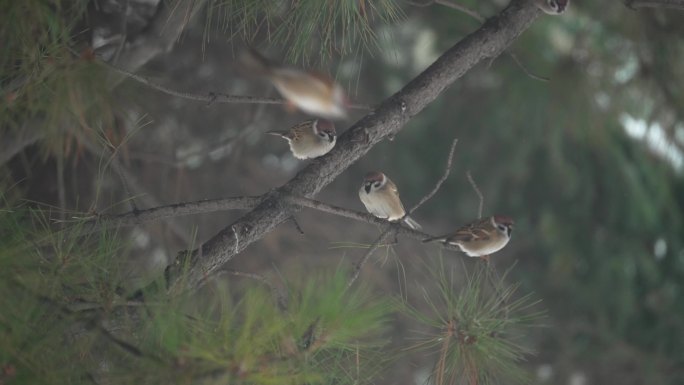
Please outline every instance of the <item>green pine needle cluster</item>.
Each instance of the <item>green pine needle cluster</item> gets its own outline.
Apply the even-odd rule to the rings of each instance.
[[[374,299],[372,293],[362,285],[347,289],[347,271],[308,273],[305,279],[293,279],[289,286],[287,307],[279,306],[272,292],[255,283],[246,288],[218,290],[211,296],[198,300],[196,293],[170,295],[159,285],[144,289],[144,301],[122,299],[119,293],[121,263],[130,253],[123,237],[105,232],[87,234],[83,223],[72,224],[61,230],[52,230],[43,212],[19,206],[9,206],[6,202],[0,213],[0,309],[0,365],[11,373],[15,383],[92,383],[92,379],[112,384],[138,382],[149,384],[192,383],[280,384],[285,383],[329,384],[369,384],[385,362],[379,353],[385,342],[385,328],[391,308],[386,301]]]
[[[392,0],[302,0],[290,1],[256,0],[239,0],[233,1],[215,0],[209,3],[205,33],[207,36],[214,22],[232,37],[238,36],[251,43],[257,36],[263,36],[270,44],[287,47],[286,55],[288,60],[298,62],[325,62],[335,55],[358,54],[361,47],[370,52],[378,48],[381,37],[376,32],[378,25],[389,25],[401,20],[404,16],[398,1]]]
[[[537,302],[528,295],[516,297],[517,285],[506,286],[503,279],[484,263],[478,263],[471,273],[463,266],[466,273],[465,282],[458,282],[455,271],[445,267],[440,259],[441,265],[430,270],[430,275],[438,287],[437,294],[430,294],[428,289],[423,289],[423,299],[428,311],[421,310],[405,302],[401,302],[401,308],[411,317],[435,331],[409,349],[434,352],[436,359],[431,378],[435,385],[462,384],[522,383],[529,379],[521,363],[531,352],[520,343],[522,329],[533,325],[543,314],[532,309]]]
[[[45,135],[71,138],[63,131],[76,130],[86,131],[96,127],[107,127],[113,120],[111,114],[111,101],[105,80],[105,69],[95,63],[93,53],[86,49],[76,50],[77,46],[83,46],[88,37],[79,26],[86,14],[87,0],[70,1],[62,0],[26,0],[22,1],[5,1],[0,4],[0,36],[3,42],[0,48],[0,125],[6,129],[15,130],[26,129],[27,125]],[[63,151],[68,144],[61,141],[44,141],[52,152]]]

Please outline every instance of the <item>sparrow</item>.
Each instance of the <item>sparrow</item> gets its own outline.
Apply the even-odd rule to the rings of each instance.
[[[243,54],[242,62],[249,70],[268,79],[285,99],[291,104],[305,112],[313,115],[333,119],[343,119],[347,117],[347,109],[349,102],[342,87],[328,76],[317,72],[301,70],[278,65],[251,48]]]
[[[569,4],[570,0],[536,0],[537,7],[547,14],[552,15],[559,15],[563,13],[566,9]]]
[[[267,133],[285,138],[288,142],[292,153],[296,158],[301,159],[315,158],[323,155],[329,152],[336,145],[336,132],[334,123],[328,120],[320,119],[305,121],[296,125],[285,131],[271,131]]]
[[[412,229],[418,230],[422,227],[411,218],[407,216],[399,195],[396,185],[384,174],[380,172],[370,172],[365,175],[363,183],[359,191],[359,195],[360,199],[369,213],[379,218],[386,219],[390,221],[402,220]]]
[[[423,242],[427,242],[438,241],[443,243],[457,246],[470,257],[481,257],[488,260],[489,255],[501,250],[510,240],[514,222],[511,218],[504,216],[493,216],[488,218],[465,225],[456,230],[455,233],[425,239]]]

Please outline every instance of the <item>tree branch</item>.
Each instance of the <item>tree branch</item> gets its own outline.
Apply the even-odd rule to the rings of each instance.
[[[188,202],[184,202],[170,205],[160,206],[148,209],[138,210],[116,215],[98,215],[93,219],[87,222],[84,232],[90,232],[100,229],[133,226],[159,220],[187,215],[206,213],[220,211],[240,209],[252,209],[261,201],[261,197],[233,197],[226,198]]]
[[[642,8],[661,8],[679,10],[684,11],[684,0],[626,0],[624,4],[628,7],[636,10]]]
[[[179,203],[123,213],[116,215],[97,215],[86,222],[82,233],[89,233],[101,229],[134,226],[154,221],[182,216],[229,210],[246,210],[253,209],[259,205],[264,197],[234,197]],[[386,226],[389,222],[367,213],[347,209],[307,198],[294,196],[284,196],[283,201],[289,204],[359,221],[378,226]],[[397,230],[398,234],[419,240],[426,238],[427,234],[402,226]],[[237,231],[230,230],[237,235]],[[240,240],[236,240],[237,245]]]
[[[290,195],[312,197],[377,144],[388,136],[396,135],[411,118],[420,112],[454,82],[482,60],[495,57],[503,52],[540,15],[540,11],[529,1],[514,1],[498,15],[488,20],[483,26],[460,41],[445,53],[434,63],[398,92],[384,101],[376,110],[365,116],[339,137],[335,148],[327,154],[314,160],[286,184],[266,195],[263,200],[256,208],[223,229],[200,247],[203,252],[199,254],[199,248],[188,254],[182,254],[168,267],[167,275],[170,279],[170,290],[184,290],[198,286],[204,277],[215,271],[241,251],[262,237],[288,218],[296,208],[280,204],[282,196]],[[233,227],[239,232],[240,245],[236,248]],[[177,287],[181,281],[184,287]]]

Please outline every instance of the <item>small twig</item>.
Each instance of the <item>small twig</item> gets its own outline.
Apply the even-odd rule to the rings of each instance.
[[[93,329],[108,340],[130,354],[140,358],[150,358],[160,362],[161,360],[157,356],[146,354],[136,346],[121,339],[112,334],[107,328],[102,325],[98,316],[85,321],[87,329]],[[22,284],[18,283],[24,290],[32,295],[40,301],[54,308],[66,317],[70,317],[76,315],[76,311],[72,310],[67,306],[45,295],[36,292]]]
[[[484,201],[484,197],[476,183],[473,178],[469,170],[466,173],[468,180],[479,199],[478,215],[478,219],[482,219]]]
[[[450,0],[435,0],[435,3],[457,10],[468,15],[482,23],[483,23],[487,20],[477,12],[463,5],[454,2]]]
[[[71,311],[76,312],[81,312],[106,308],[123,307],[141,307],[146,305],[145,302],[139,301],[132,300],[119,303],[114,303],[109,305],[105,305],[100,303],[92,302],[79,302],[69,305],[68,307]]]
[[[67,207],[66,198],[66,192],[65,181],[64,168],[65,158],[64,149],[60,147],[60,152],[56,156],[57,185],[59,205],[59,217],[60,221],[64,222],[66,214]]]
[[[102,61],[97,62],[113,71],[132,79],[151,88],[169,95],[195,101],[205,102],[209,105],[216,103],[232,103],[237,104],[241,103],[252,104],[275,104],[280,105],[288,103],[285,99],[279,98],[272,98],[249,96],[232,95],[220,93],[211,92],[206,95],[201,95],[178,91],[156,83],[145,77],[127,71]],[[368,111],[372,110],[372,106],[365,104],[350,104],[349,108]]]
[[[144,358],[148,356],[142,352],[139,348],[119,338],[114,335],[106,328],[99,323],[94,321],[95,322],[95,326],[101,335],[102,335],[111,342],[118,346],[122,349],[130,354],[135,356],[139,358]]]
[[[305,235],[305,234],[302,228],[296,219],[296,218],[293,214],[290,218],[290,219],[294,224],[297,230],[300,234],[301,235]]]
[[[551,79],[549,78],[537,75],[529,71],[521,62],[513,52],[509,51],[507,53],[511,58],[526,75],[536,80],[547,82]]]
[[[390,225],[376,240],[370,247],[367,251],[359,260],[355,265],[347,285],[348,290],[353,284],[359,276],[362,269],[370,257],[387,239],[391,237],[394,232],[394,226]]]
[[[633,9],[648,8],[660,8],[680,10],[684,11],[684,1],[680,0],[626,0],[625,3],[626,6]]]
[[[437,182],[431,191],[426,195],[413,207],[408,211],[407,215],[411,214],[425,203],[435,195],[439,190],[448,177],[451,171],[453,159],[455,148],[458,142],[456,137],[452,142],[449,153],[446,166],[443,175]]]
[[[486,19],[476,11],[466,6],[457,3],[452,0],[431,0],[425,3],[420,3],[413,1],[409,1],[410,4],[421,7],[425,7],[434,4],[438,4],[461,12],[471,17],[481,23],[485,23]],[[507,50],[506,52],[521,70],[528,76],[533,79],[546,82],[551,79],[537,75],[528,70],[511,50]],[[487,65],[489,67],[493,62],[495,58],[492,58]]]
[[[190,202],[185,202],[139,210],[116,215],[98,215],[93,219],[87,222],[86,232],[107,228],[133,226],[159,220],[181,216],[231,210],[242,210],[255,208],[261,200],[261,197],[234,197],[227,198]]]
[[[229,274],[235,276],[246,277],[257,281],[267,286],[272,293],[279,309],[283,311],[287,309],[288,299],[286,295],[283,292],[267,279],[263,276],[255,273],[250,273],[238,271],[231,269],[222,269],[217,272],[217,276],[221,274]]]

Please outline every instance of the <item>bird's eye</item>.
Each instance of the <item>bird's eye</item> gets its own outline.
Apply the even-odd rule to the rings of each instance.
[[[558,7],[556,0],[548,0],[548,5],[554,9],[557,9]]]
[[[504,232],[508,231],[507,230],[506,226],[499,224],[498,223],[497,227],[500,231]]]
[[[325,132],[321,132],[317,134],[319,135],[319,136],[324,138],[328,136],[327,135]]]
[[[374,181],[374,186],[375,188],[379,188],[381,186],[381,182],[377,181],[375,183]]]

